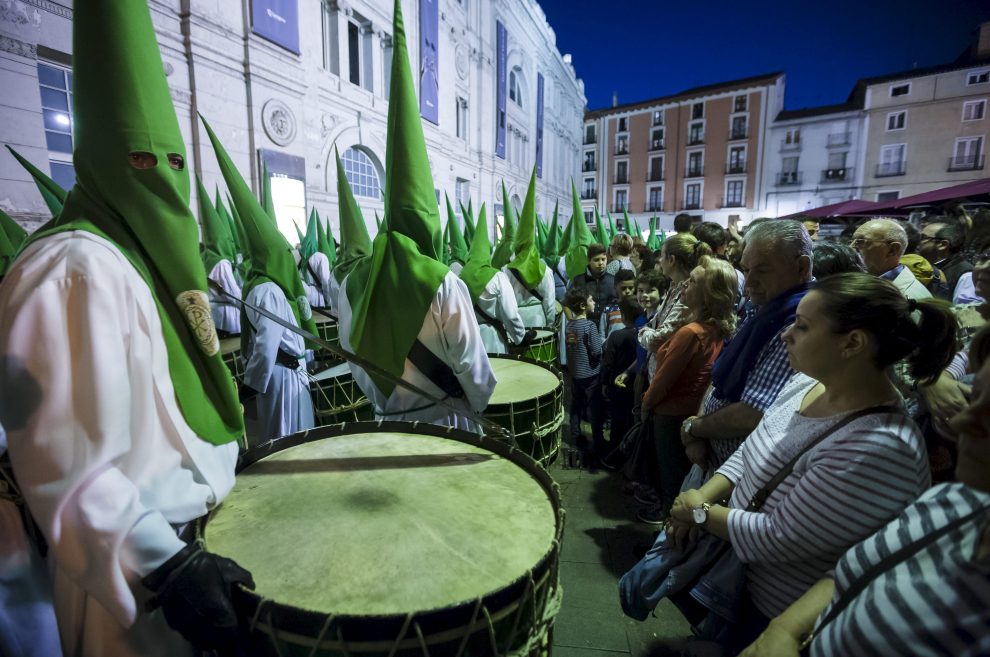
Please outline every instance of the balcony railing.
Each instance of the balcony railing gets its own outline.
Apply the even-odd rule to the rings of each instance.
[[[613,204],[611,210],[611,212],[616,213],[622,213],[626,207],[626,206],[625,202],[621,204]]]
[[[659,127],[664,125],[663,116],[661,116],[658,121],[658,119],[657,118],[653,118],[651,123],[652,127]]]
[[[697,210],[701,209],[701,204],[700,200],[698,201],[689,201],[685,200],[682,204],[681,210]]]
[[[597,190],[585,190],[581,192],[581,200],[593,200],[597,198]]]
[[[898,162],[891,162],[881,163],[877,165],[876,173],[876,177],[881,177],[900,176],[906,174],[906,162],[902,161]]]
[[[589,136],[586,134],[583,140],[583,145],[592,145],[596,143],[596,136],[594,135]]]
[[[647,182],[661,182],[664,180],[663,171],[650,171],[647,176]]]
[[[614,179],[614,184],[629,184],[628,174],[617,174]]]
[[[654,139],[650,141],[649,151],[659,151],[664,149],[664,139]]]
[[[739,131],[732,131],[729,140],[740,140],[747,139],[748,135],[746,130]]]
[[[629,152],[629,148],[627,143],[623,143],[616,146],[614,153],[614,155],[627,155]]]
[[[582,166],[582,172],[592,172],[596,171],[596,162],[584,162]]]
[[[743,163],[733,164],[729,163],[726,167],[726,174],[729,175],[746,174],[746,164],[744,161]]]
[[[802,182],[802,172],[784,172],[777,174],[776,181],[776,186],[795,185],[800,185]]]
[[[948,172],[962,171],[981,170],[984,168],[984,155],[970,155],[968,156],[958,156],[949,158]]]
[[[853,176],[853,167],[845,167],[843,168],[835,168],[823,170],[822,173],[821,183],[824,184],[840,183],[852,180]]]
[[[689,146],[698,145],[704,144],[704,132],[690,135],[689,134],[688,143]]]
[[[662,201],[657,202],[653,202],[647,201],[644,208],[644,212],[663,212],[663,206]]]
[[[730,198],[727,200],[723,197],[719,197],[718,205],[719,209],[730,208],[741,208],[745,207],[745,202],[743,198]]]
[[[827,147],[833,147],[846,146],[850,144],[851,132],[843,132],[845,133],[830,134],[827,138]]]
[[[685,177],[688,178],[698,178],[704,176],[704,172],[703,167],[695,168],[691,168],[689,167],[686,172]]]
[[[801,141],[789,142],[784,138],[781,143],[781,152],[790,151],[797,151],[801,150]]]

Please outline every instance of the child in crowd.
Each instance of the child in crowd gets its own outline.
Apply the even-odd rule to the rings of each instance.
[[[602,352],[602,342],[595,322],[590,321],[589,314],[594,312],[596,304],[594,297],[587,287],[573,285],[565,297],[565,304],[570,310],[573,317],[566,322],[566,352],[571,381],[570,429],[572,439],[579,449],[587,449],[587,441],[581,431],[581,420],[587,410],[590,414],[593,437],[593,447],[596,454],[601,454],[605,448],[603,429],[604,421],[604,402],[599,384]]]
[[[635,272],[631,269],[620,269],[614,276],[614,284],[615,298],[606,303],[601,310],[601,318],[599,324],[599,331],[603,341],[607,343],[609,337],[612,331],[622,327],[623,321],[620,309],[620,300],[627,296],[633,296],[635,292]]]
[[[607,261],[606,250],[603,245],[595,243],[588,246],[587,251],[588,266],[585,272],[574,277],[568,289],[583,287],[593,296],[596,310],[589,311],[587,319],[593,322],[598,327],[601,313],[609,301],[615,299],[614,277],[606,272]]]
[[[614,448],[622,441],[632,422],[632,411],[634,404],[632,389],[628,387],[620,387],[615,384],[615,375],[624,371],[635,362],[637,341],[636,337],[636,320],[644,313],[635,296],[631,294],[622,295],[618,303],[622,326],[612,330],[607,340],[602,361],[602,392],[606,396],[611,419],[610,448]],[[618,275],[625,274],[629,270],[621,270]]]
[[[638,335],[656,313],[662,299],[666,293],[670,282],[661,272],[654,270],[646,270],[636,277],[636,297],[644,313],[637,318],[635,325]],[[648,355],[647,351],[641,346],[637,345],[636,361],[623,372],[619,374],[615,381],[616,385],[622,387],[627,385],[637,373],[641,371]]]

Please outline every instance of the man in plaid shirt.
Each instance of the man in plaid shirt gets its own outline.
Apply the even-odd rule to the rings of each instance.
[[[793,310],[806,291],[812,278],[812,242],[806,228],[799,222],[792,220],[776,220],[759,223],[746,233],[741,268],[746,277],[745,288],[750,299],[740,311],[740,322],[733,340],[745,343],[727,345],[713,371],[713,386],[703,403],[703,415],[687,418],[682,427],[682,438],[692,462],[707,468],[717,468],[730,456],[756,427],[794,372],[790,365],[782,334],[793,321]],[[735,383],[732,391],[720,390],[718,382],[729,380]],[[721,367],[729,375],[721,377],[715,374]]]

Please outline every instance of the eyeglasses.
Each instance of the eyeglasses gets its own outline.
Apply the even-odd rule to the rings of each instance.
[[[863,238],[855,238],[851,240],[850,245],[853,248],[859,248],[867,244],[872,243],[877,243],[888,244],[893,242],[893,240],[870,240]]]

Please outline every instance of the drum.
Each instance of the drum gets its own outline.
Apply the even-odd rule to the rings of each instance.
[[[514,346],[510,349],[510,353],[527,357],[539,361],[544,362],[556,367],[557,365],[557,344],[555,334],[552,330],[536,329],[536,336],[532,343],[526,348]]]
[[[339,341],[338,326],[336,320],[320,313],[314,312],[313,317],[317,330],[317,335],[321,338],[335,345],[339,345]],[[329,360],[337,357],[325,349],[321,348],[315,352],[315,360]]]
[[[374,419],[374,410],[370,402],[364,395],[353,378],[347,363],[337,360],[333,366],[312,376],[310,387],[316,424],[318,426]]]
[[[496,387],[487,407],[482,415],[512,431],[520,448],[546,467],[556,458],[561,445],[563,414],[563,381],[560,372],[547,363],[528,358],[511,355],[488,355],[497,380]]]
[[[220,348],[222,359],[227,366],[238,385],[243,382],[244,366],[243,359],[241,358],[240,339],[240,335],[220,340]]]
[[[426,423],[378,422],[328,426],[287,436],[250,450],[242,456],[234,487],[221,506],[195,526],[207,550],[232,559],[252,573],[257,589],[234,591],[234,608],[258,647],[251,654],[350,657],[495,657],[510,653],[533,657],[550,652],[553,622],[563,596],[557,576],[564,518],[558,488],[546,471],[522,452],[483,436]]]

